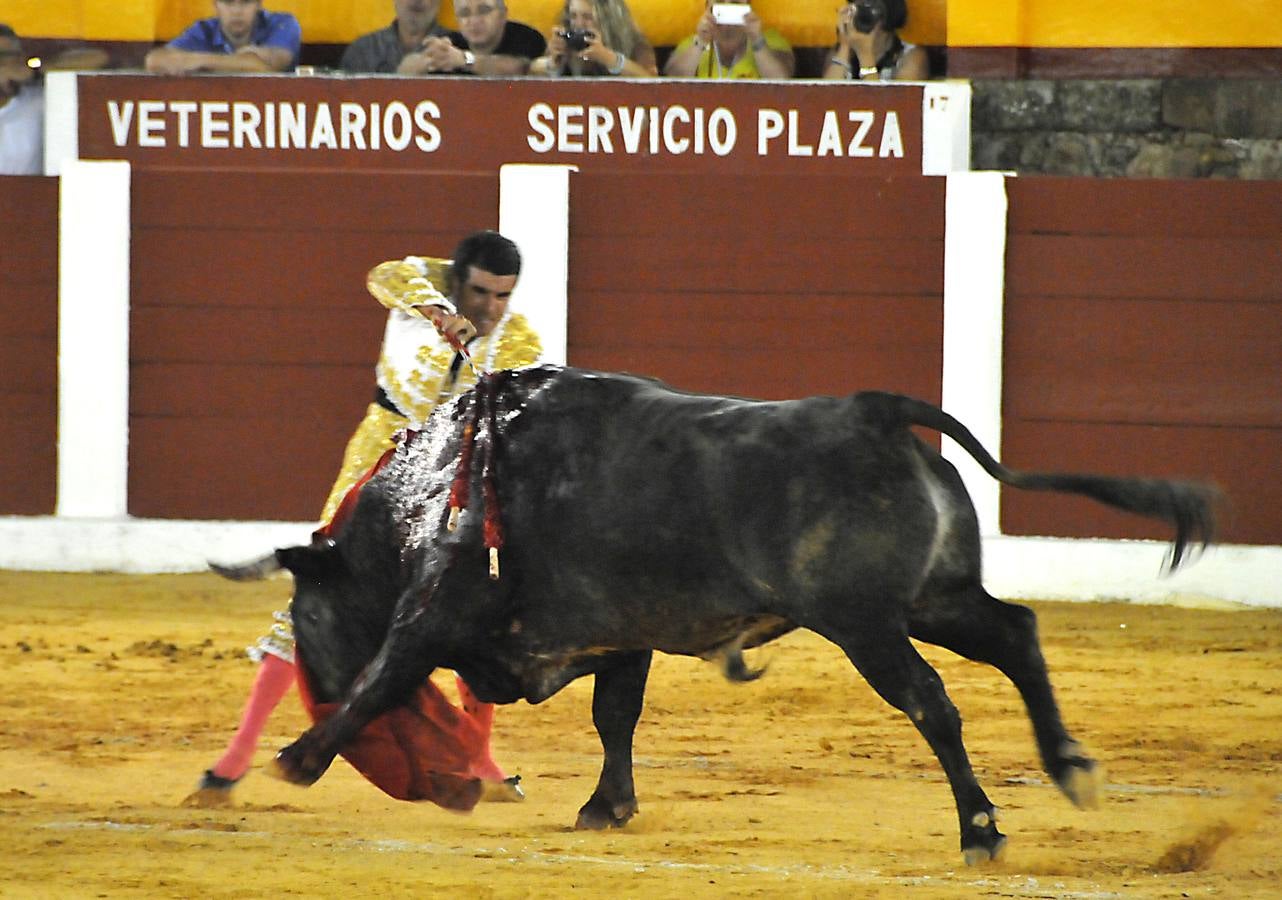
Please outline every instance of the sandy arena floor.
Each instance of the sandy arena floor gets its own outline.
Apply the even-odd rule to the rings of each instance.
[[[499,761],[522,775],[530,797],[522,804],[489,804],[466,816],[390,800],[339,761],[315,787],[301,790],[250,771],[227,810],[186,810],[179,803],[218,754],[236,722],[253,669],[241,649],[264,630],[289,591],[288,580],[238,586],[209,576],[48,575],[0,572],[0,896],[52,898],[481,897],[751,897],[1282,898],[1282,610],[1196,610],[1120,604],[1035,604],[1065,720],[1106,769],[1107,792],[1098,811],[1079,812],[1054,790],[1038,767],[1029,727],[1014,688],[994,671],[926,647],[963,715],[971,758],[1011,840],[1001,861],[969,870],[961,863],[952,799],[937,763],[909,723],[872,693],[835,648],[808,634],[795,634],[749,657],[772,666],[762,681],[728,685],[713,666],[693,660],[658,657],[636,745],[640,814],[624,830],[584,834],[569,827],[596,780],[600,754],[590,719],[590,681],[580,681],[545,704],[500,709],[495,745]],[[292,695],[269,724],[259,766],[306,725]]]

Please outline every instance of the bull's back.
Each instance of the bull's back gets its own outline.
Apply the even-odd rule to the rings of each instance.
[[[583,610],[577,622],[585,633],[627,632],[637,615],[678,643],[691,624],[767,614],[795,620],[818,599],[849,594],[855,582],[872,583],[922,563],[919,536],[934,525],[930,496],[922,484],[917,444],[907,431],[888,432],[863,420],[858,397],[769,402],[685,394],[645,380],[613,376],[576,377],[568,371],[533,400],[503,437],[501,484],[509,557],[517,553],[530,588],[551,598],[576,597]]]

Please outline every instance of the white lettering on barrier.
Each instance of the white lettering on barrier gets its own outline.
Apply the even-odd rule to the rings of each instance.
[[[412,110],[405,102],[391,102],[384,109],[379,103],[363,104],[345,101],[332,108],[330,103],[225,101],[109,101],[105,104],[113,145],[122,148],[132,143],[144,148],[190,147],[194,139],[202,149],[242,149],[379,150],[383,145],[401,152],[413,144],[423,153],[434,152],[441,145],[440,108],[433,100],[419,101]]]
[[[343,149],[366,149],[366,145],[364,133],[366,122],[366,112],[364,107],[358,104],[344,101],[340,106],[340,143]]]
[[[852,111],[849,117],[850,121],[856,124],[855,132],[848,149],[848,155],[859,157],[870,157],[874,154],[872,148],[864,146],[863,142],[874,121],[874,115],[868,111]]]
[[[412,146],[425,154],[439,150],[443,139],[439,104],[422,99],[412,107],[404,102],[298,102],[110,100],[105,103],[111,137],[117,147],[186,148],[195,143],[201,149],[267,149],[325,151],[405,151]],[[654,106],[555,105],[541,101],[528,107],[526,143],[535,154],[638,155],[731,155],[738,144],[739,125],[730,109],[682,105]],[[757,156],[777,154],[795,157],[903,158],[905,149],[897,111],[824,110],[821,117],[796,108],[780,109],[762,107],[756,111]]]
[[[802,119],[801,111],[789,108],[785,113],[777,109],[763,108],[758,110],[757,153],[761,156],[770,155],[777,140],[786,136],[786,154],[793,157],[830,156],[864,158],[904,157],[904,149],[898,114],[894,111],[887,111],[882,121],[879,146],[875,148],[864,143],[877,120],[877,113],[867,110],[849,110],[846,114],[847,122],[853,124],[853,129],[847,129],[850,141],[846,143],[839,114],[836,110],[826,110],[819,128],[817,146],[805,141],[813,132]]]
[[[138,107],[138,142],[141,147],[164,147],[163,131],[164,123],[160,117],[163,111],[163,103],[156,101],[141,101]]]
[[[414,136],[415,143],[422,152],[433,152],[440,147],[442,138],[441,132],[435,122],[441,115],[438,105],[431,101],[420,101],[416,106],[414,112],[414,121],[420,133]]]
[[[333,150],[338,148],[337,137],[329,105],[324,103],[316,108],[308,146],[312,150],[323,148]]]
[[[260,127],[262,123],[262,114],[256,105],[248,102],[238,101],[232,107],[233,122],[232,145],[238,148],[248,147],[255,148],[261,148]]]
[[[613,130],[614,120],[611,110],[605,107],[597,106],[588,106],[587,153],[613,154],[613,143],[609,134]]]
[[[903,142],[898,122],[898,113],[894,111],[888,111],[882,133],[882,137],[878,155],[883,158],[890,156],[902,158],[904,154]]]
[[[201,119],[201,146],[207,148],[227,148],[229,142],[226,136],[229,126],[226,116],[230,106],[226,101],[205,102],[200,105]]]
[[[611,155],[616,152],[616,128],[619,147],[624,154],[634,155],[639,153],[681,155],[692,152],[700,156],[709,148],[718,156],[728,155],[734,148],[738,135],[736,120],[729,110],[719,107],[709,113],[699,106],[691,110],[681,105],[666,107],[619,107],[568,105],[554,106],[541,102],[530,105],[527,114],[528,131],[525,142],[535,153],[542,154],[553,152]]]
[[[305,146],[306,123],[306,109],[304,103],[281,104],[279,110],[280,120],[279,124],[280,144],[281,149],[296,148],[301,148]]]
[[[558,135],[557,146],[558,152],[578,153],[583,151],[584,146],[582,142],[578,140],[584,133],[584,126],[582,122],[584,107],[579,105],[558,106],[557,115]]]
[[[177,101],[170,104],[170,111],[177,116],[178,134],[178,146],[184,148],[190,146],[191,136],[190,121],[193,114],[197,112],[198,104],[192,101]]]

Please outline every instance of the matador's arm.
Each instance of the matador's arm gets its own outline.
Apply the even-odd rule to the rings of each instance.
[[[384,262],[373,268],[367,276],[367,289],[384,307],[429,320],[452,346],[460,350],[476,335],[476,328],[468,319],[460,314],[444,292],[448,289],[445,274],[450,264],[448,260],[410,256],[403,259]]]

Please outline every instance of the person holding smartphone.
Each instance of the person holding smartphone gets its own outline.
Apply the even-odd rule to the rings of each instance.
[[[774,28],[766,28],[748,2],[715,3],[708,0],[694,35],[682,41],[671,54],[664,69],[665,76],[723,79],[784,79],[793,77],[796,64],[794,53],[788,41]]]
[[[531,75],[602,77],[655,77],[658,73],[655,51],[635,22],[625,0],[566,0],[560,18],[563,26],[554,30],[548,41],[547,54],[532,61],[529,71]]]
[[[838,14],[836,46],[824,69],[823,78],[881,81],[900,80],[919,81],[929,79],[929,60],[924,48],[903,42],[896,31],[906,24],[907,9],[905,0],[850,0]]]

